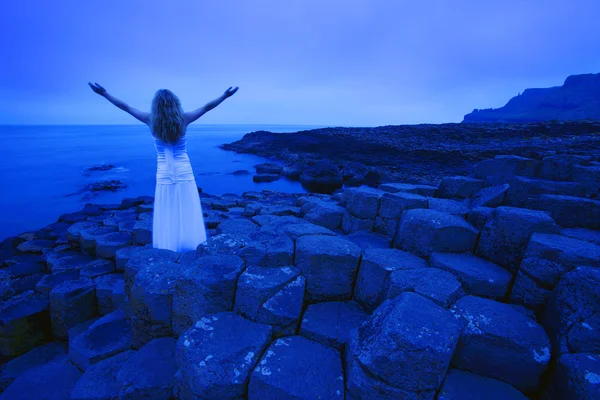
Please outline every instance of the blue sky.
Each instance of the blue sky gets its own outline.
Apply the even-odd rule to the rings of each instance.
[[[138,122],[92,92],[86,82],[98,82],[112,94],[137,108],[149,111],[152,96],[159,88],[169,88],[179,96],[186,111],[198,107],[221,94],[229,86],[240,86],[239,93],[198,121],[211,124],[301,124],[363,126],[394,124],[458,122],[474,108],[500,107],[524,88],[560,86],[568,75],[600,71],[600,1],[596,0],[417,0],[299,0],[145,1],[36,0],[30,1],[5,1],[0,8],[0,49],[2,56],[0,80],[0,124],[134,124]]]

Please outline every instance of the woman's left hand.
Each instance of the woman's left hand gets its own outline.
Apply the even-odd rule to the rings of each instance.
[[[224,93],[225,98],[231,97],[232,95],[236,93],[239,88],[237,87],[234,88],[230,87]]]
[[[89,82],[88,83],[88,84],[92,89],[94,92],[102,96],[103,96],[107,93],[106,89],[101,86],[97,83],[93,84]]]

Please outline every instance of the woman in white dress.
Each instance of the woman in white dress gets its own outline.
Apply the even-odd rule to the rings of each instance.
[[[92,89],[115,105],[149,126],[157,153],[157,168],[153,218],[153,247],[180,252],[195,250],[197,246],[207,240],[206,230],[198,190],[186,148],[186,136],[187,126],[234,94],[239,88],[228,88],[223,95],[192,112],[183,112],[179,98],[166,88],[157,91],[152,102],[151,113],[143,112],[132,107],[111,95],[101,85],[88,83]]]

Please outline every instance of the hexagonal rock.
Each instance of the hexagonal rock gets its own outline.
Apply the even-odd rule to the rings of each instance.
[[[596,199],[598,196],[597,195],[600,189],[600,163],[589,166],[575,166],[573,173],[572,180],[579,183],[583,186],[585,190],[587,195],[596,195]]]
[[[124,279],[122,274],[108,274],[98,277],[96,280],[96,294],[99,314],[105,315],[117,310],[126,300],[126,296],[124,290]]]
[[[120,370],[123,364],[129,360],[135,353],[135,351],[129,350],[101,361],[89,367],[75,386],[71,392],[70,399],[75,400],[115,399],[118,398],[120,389],[119,384],[115,377]]]
[[[456,200],[428,197],[428,209],[435,210],[453,215],[455,215],[465,219],[469,211],[468,204],[468,200],[458,201]]]
[[[153,340],[147,344],[125,361],[120,369],[115,375],[120,388],[119,395],[119,399],[128,400],[133,400],[145,398],[167,399],[171,398],[173,389],[174,378],[177,368],[175,355],[176,347],[176,340],[173,338],[161,338]]]
[[[50,320],[48,312],[49,308],[49,304],[47,297],[33,292],[34,291],[27,291],[0,303],[0,356],[11,357],[18,356],[27,352],[43,342],[50,337],[49,324]]]
[[[342,223],[342,217],[345,211],[344,208],[337,205],[323,202],[319,202],[303,215],[304,219],[312,223],[332,230],[339,229]]]
[[[201,398],[237,398],[244,395],[249,376],[259,359],[271,341],[272,330],[270,326],[253,322],[233,312],[223,312],[205,316],[179,338],[177,344],[176,357],[179,368],[174,394],[177,396],[182,392]]]
[[[582,228],[568,228],[560,230],[561,235],[581,240],[597,245],[600,245],[600,231]]]
[[[474,166],[472,174],[475,178],[484,179],[491,176],[497,178],[494,180],[498,183],[508,183],[516,176],[521,176],[532,177],[536,176],[541,161],[518,156],[506,155],[498,155],[494,158],[485,160]]]
[[[113,214],[113,216],[107,218],[102,222],[104,226],[109,226],[118,228],[121,223],[133,221],[134,223],[137,218],[137,213],[128,211],[121,211],[117,214]]]
[[[516,271],[522,260],[523,255],[532,233],[557,233],[558,229],[554,221],[545,212],[509,207],[498,207],[493,212],[482,231],[476,251],[477,255],[485,258],[513,272]]]
[[[282,170],[283,166],[277,164],[269,163],[265,163],[261,164],[254,165],[254,167],[258,174],[280,174]]]
[[[571,180],[575,167],[579,165],[588,165],[592,158],[588,156],[569,155],[565,154],[560,154],[546,157],[542,159],[538,173],[539,177],[552,180],[563,180],[561,181]]]
[[[140,219],[135,222],[132,233],[133,237],[133,243],[141,245],[152,243],[152,237],[153,221],[149,219]]]
[[[328,346],[341,350],[342,346],[348,341],[352,330],[359,327],[369,316],[355,301],[345,301],[343,302],[329,302],[317,303],[309,305],[303,315],[299,334],[307,338]]]
[[[493,208],[487,207],[476,207],[469,210],[467,214],[467,221],[475,228],[480,231],[482,230],[487,222],[487,220],[491,218],[493,212]]]
[[[448,373],[438,396],[437,400],[478,400],[482,399],[497,400],[527,400],[528,398],[509,384],[490,378],[468,372],[455,369],[451,369]]]
[[[70,395],[73,388],[80,379],[82,374],[75,366],[71,364],[66,356],[61,356],[41,366],[32,369],[19,376],[15,380],[0,396],[2,400],[6,399],[15,400],[44,399],[71,399]]]
[[[93,279],[98,277],[104,275],[111,273],[115,271],[115,265],[114,261],[98,259],[87,264],[80,270],[80,277]]]
[[[47,264],[49,272],[55,273],[72,270],[79,270],[89,263],[95,260],[94,258],[86,254],[82,254],[74,251],[64,251],[60,252],[52,252],[47,255]]]
[[[234,310],[255,321],[259,310],[264,303],[300,275],[300,270],[293,266],[289,266],[277,268],[270,268],[250,266],[239,276],[235,298]]]
[[[72,339],[69,348],[69,356],[72,362],[84,371],[90,366],[102,360],[124,351],[131,347],[131,327],[124,311],[118,310],[99,319],[87,328],[88,329]]]
[[[328,229],[299,218],[290,216],[276,217],[278,216],[265,216],[269,219],[265,219],[261,225],[260,231],[275,234],[289,236],[293,241],[300,237],[308,235],[322,235],[335,236],[336,233]],[[253,220],[258,221],[258,216],[253,218]]]
[[[508,288],[512,278],[512,274],[505,269],[491,262],[468,253],[463,254],[449,253],[432,253],[429,260],[432,267],[447,271],[455,275],[462,284],[464,289],[469,294],[499,300],[503,300],[507,294]]]
[[[457,198],[464,199],[473,196],[475,193],[483,188],[484,181],[481,179],[477,179],[461,176],[457,176],[453,177],[449,177],[442,179],[436,194],[438,198]]]
[[[17,246],[17,250],[24,253],[41,254],[43,249],[53,248],[55,242],[52,240],[35,239],[33,240],[25,241]]]
[[[405,211],[401,220],[395,240],[395,247],[405,250],[420,256],[427,256],[433,252],[455,252],[460,253],[474,250],[478,232],[462,218],[435,210],[423,209],[413,209]]]
[[[426,261],[410,253],[395,249],[370,249],[364,250],[359,267],[354,290],[354,296],[356,300],[368,310],[373,311],[385,298],[385,281],[394,270],[425,268],[428,266]]]
[[[390,241],[384,236],[380,234],[372,232],[357,232],[346,236],[345,238],[351,241],[363,249],[377,248],[386,249],[390,249]]]
[[[539,196],[539,202],[536,203],[535,208],[540,210],[549,211],[555,222],[564,227],[579,227],[593,229],[600,229],[600,201],[589,199],[576,197],[544,194]]]
[[[346,196],[346,208],[352,216],[362,219],[374,219],[377,215],[381,198],[385,192],[381,190],[365,187],[357,188],[348,189],[348,192]]]
[[[463,324],[464,328],[452,362],[457,368],[504,381],[523,391],[531,391],[536,390],[539,384],[539,379],[546,369],[550,360],[551,350],[550,342],[544,330],[540,325],[509,305],[491,300],[473,296],[467,296],[460,299],[451,310],[456,318]]]
[[[260,323],[272,325],[274,329],[273,333],[275,337],[286,335],[292,335],[296,334],[304,300],[306,281],[303,276],[298,276],[261,305],[259,309],[255,320]]]
[[[387,183],[379,185],[378,189],[383,191],[392,193],[403,192],[412,193],[417,194],[423,196],[434,196],[437,188],[433,186],[416,184],[402,183]]]
[[[583,185],[573,182],[561,182],[548,180],[532,179],[524,177],[516,177],[511,182],[509,191],[507,197],[507,201],[508,205],[517,207],[536,208],[536,205],[539,200],[539,196],[543,194],[550,194],[583,197],[585,194],[585,189]]]
[[[248,387],[248,399],[280,398],[309,399],[344,399],[344,385],[342,364],[339,352],[331,348],[299,336],[292,336],[278,339],[271,344],[251,375]]]
[[[531,237],[512,290],[510,298],[514,302],[539,311],[545,303],[548,295],[564,274],[578,266],[582,265],[600,267],[600,246],[580,240],[559,235],[534,233]]]
[[[224,233],[208,237],[207,241],[197,246],[196,255],[199,257],[209,255],[234,255],[239,256],[242,249],[249,245],[251,241],[247,235],[239,234]]]
[[[318,235],[298,237],[296,244],[295,264],[302,272],[307,281],[307,297],[312,301],[343,300],[351,298],[353,285],[358,267],[361,249],[350,241],[338,237]]]
[[[175,292],[175,285],[177,280],[185,271],[181,264],[167,261],[147,266],[140,270],[135,277],[134,284],[131,290],[132,330],[133,347],[138,348],[156,337],[172,335],[172,299]]]
[[[134,253],[124,267],[124,289],[127,296],[131,297],[131,289],[133,285],[134,279],[137,274],[142,268],[154,265],[155,264],[165,262],[174,262],[178,259],[179,254],[170,250],[162,249],[144,249],[146,250]]]
[[[389,219],[398,219],[401,217],[403,210],[418,208],[427,208],[427,198],[416,194],[405,192],[397,192],[395,193],[385,193],[381,196],[380,205],[378,212],[378,217]]]
[[[387,300],[378,307],[369,319],[362,324],[348,342],[345,353],[347,378],[346,386],[352,398],[361,399],[395,398],[433,398],[437,389],[440,385],[448,368],[460,334],[460,325],[449,311],[416,294],[407,292],[391,300]]]
[[[564,275],[549,297],[542,320],[543,325],[547,332],[553,345],[554,354],[563,354],[569,352],[587,352],[600,353],[600,341],[596,331],[599,327],[599,319],[597,314],[600,313],[600,272],[599,268],[579,267]]]
[[[426,298],[445,308],[452,306],[464,293],[460,282],[451,273],[434,268],[421,268],[412,270],[397,270],[392,272],[389,276],[384,285],[384,299],[392,299],[405,292],[413,292]]]
[[[95,253],[96,241],[97,237],[111,233],[116,232],[117,228],[113,227],[99,226],[86,229],[82,229],[79,233],[80,233],[80,238],[79,242],[82,250],[88,253],[93,254]]]
[[[186,269],[177,279],[172,302],[173,322],[173,329],[176,335],[180,335],[202,317],[208,314],[233,310],[236,287],[238,279],[244,268],[244,262],[240,257],[232,255],[201,256]]]
[[[109,258],[115,258],[117,250],[128,246],[132,244],[132,235],[127,232],[115,232],[109,234],[100,236],[96,240],[96,257],[111,259]]]
[[[17,377],[30,370],[45,364],[60,357],[65,357],[67,353],[65,344],[55,342],[51,342],[36,347],[24,354],[6,363],[0,373],[0,393],[5,390],[7,386],[11,384]]]
[[[551,400],[576,399],[586,399],[595,400],[600,399],[600,355],[583,353],[579,354],[565,354],[559,357],[544,398]]]
[[[294,257],[294,242],[288,236],[282,235],[278,235],[262,231],[250,235],[250,238],[253,242],[249,245],[257,245],[254,250],[257,257],[251,258],[249,251],[245,248],[241,251],[241,255],[246,261],[247,265],[254,265],[270,267],[280,267],[292,264]]]
[[[510,186],[509,184],[501,184],[499,185],[489,186],[478,191],[473,195],[469,202],[469,208],[484,207],[490,207],[495,208],[504,205]]]
[[[50,314],[53,332],[55,337],[63,339],[67,338],[68,330],[76,325],[89,319],[96,314],[96,305],[95,284],[91,279],[83,278],[75,280],[66,281],[54,287],[50,293]]]
[[[346,235],[360,231],[370,231],[373,229],[375,220],[371,219],[364,219],[358,218],[346,212],[342,217],[342,230]]]
[[[116,267],[117,271],[123,271],[125,268],[125,266],[131,257],[135,254],[146,249],[142,246],[128,246],[118,249],[115,253]]]
[[[231,218],[222,222],[217,226],[216,231],[217,234],[222,234],[226,233],[233,234],[239,234],[248,235],[258,231],[260,227],[257,224],[250,220],[245,218]]]

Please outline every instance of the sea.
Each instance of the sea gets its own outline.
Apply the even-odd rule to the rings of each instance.
[[[78,211],[87,203],[103,204],[120,203],[123,198],[144,195],[153,196],[156,182],[156,154],[149,128],[144,125],[0,125],[3,148],[0,166],[0,240],[25,232],[37,230],[56,221],[61,214]],[[257,156],[222,150],[217,146],[241,139],[245,134],[259,130],[286,133],[323,127],[308,125],[207,125],[198,124],[188,126],[187,148],[197,184],[205,194],[218,195],[268,189],[290,193],[302,193],[306,191],[299,182],[284,178],[268,183],[255,183],[252,179],[255,164],[274,161]],[[115,192],[107,191],[94,192],[84,191],[92,183],[118,179],[125,187]],[[94,166],[115,166],[107,170],[88,170]],[[231,174],[237,170],[247,170],[251,174],[241,175]]]

